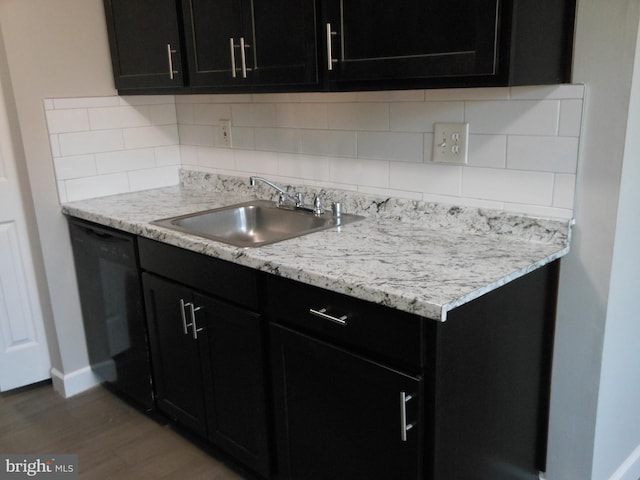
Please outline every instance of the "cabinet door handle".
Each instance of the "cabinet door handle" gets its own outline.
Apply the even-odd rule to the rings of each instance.
[[[235,48],[234,39],[230,37],[230,49],[231,63],[231,67],[232,77],[236,79],[236,69],[235,52]]]
[[[401,441],[406,442],[407,440],[407,432],[413,428],[414,424],[408,424],[407,421],[406,404],[414,397],[410,395],[403,391],[400,391],[400,413],[401,435]]]
[[[246,44],[245,45],[245,41],[244,37],[240,37],[240,48],[241,64],[242,78],[247,78],[247,72],[248,70],[246,64],[246,48],[250,47],[250,45]]]
[[[334,30],[332,32],[331,23],[326,23],[326,37],[327,59],[327,67],[329,71],[333,71],[333,64],[339,62],[333,59],[332,50],[332,36],[337,34]]]
[[[172,48],[170,43],[168,43],[167,46],[168,63],[169,69],[169,76],[172,81],[174,78],[174,74],[180,73],[176,70],[174,70],[173,61],[173,53],[176,53],[176,50]]]
[[[201,310],[202,307],[195,307],[193,303],[188,303],[187,306],[188,306],[190,310],[191,322],[192,332],[194,340],[198,340],[198,335],[196,335],[204,329],[202,328],[197,328],[195,313],[197,311]]]
[[[188,333],[188,326],[186,318],[185,308],[187,304],[185,303],[183,299],[180,299],[180,305],[181,317],[183,329],[183,332],[186,336]]]
[[[333,316],[326,313],[328,309],[324,308],[317,310],[310,308],[309,313],[320,318],[345,326],[347,325],[347,316],[345,315],[338,317]]]

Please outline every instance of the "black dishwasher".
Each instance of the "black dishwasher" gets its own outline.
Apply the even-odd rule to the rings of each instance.
[[[69,225],[88,351],[92,370],[108,388],[146,411],[154,411],[154,403],[143,296],[138,266],[136,236],[74,218],[69,218]]]

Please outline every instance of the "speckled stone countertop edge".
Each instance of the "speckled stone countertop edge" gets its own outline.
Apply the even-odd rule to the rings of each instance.
[[[343,232],[326,231],[255,249],[243,249],[155,226],[148,222],[161,218],[271,196],[270,190],[250,189],[246,179],[186,171],[179,186],[67,203],[61,207],[66,214],[232,262],[436,320],[445,321],[449,311],[563,256],[568,252],[572,222],[542,219],[499,212],[353,194],[341,192],[330,192],[334,199],[338,196],[346,212],[364,214],[368,219],[345,227]],[[430,247],[434,252],[431,257],[425,253]]]

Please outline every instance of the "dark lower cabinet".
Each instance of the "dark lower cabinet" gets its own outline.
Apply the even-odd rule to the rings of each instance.
[[[361,479],[365,480],[386,480],[391,479],[418,480],[422,478],[421,460],[422,426],[420,405],[422,384],[420,378],[405,374],[275,324],[271,329],[274,393],[278,455],[281,478],[291,480]]]
[[[208,441],[247,468],[265,477],[270,477],[271,466],[268,431],[264,339],[266,334],[263,317],[254,311],[215,295],[210,289],[220,283],[219,293],[242,299],[245,292],[247,305],[253,304],[255,273],[242,267],[142,238],[139,243],[142,268],[153,271],[142,274],[146,302],[153,370],[158,408],[177,423]]]
[[[187,321],[193,301],[193,293],[190,288],[147,274],[143,274],[143,282],[145,294],[152,361],[158,409],[188,429],[202,436],[206,436],[205,383],[210,377],[208,357],[208,345],[205,334],[194,335],[198,328],[204,328],[205,322],[202,317],[205,312],[197,312],[201,324],[194,327],[191,320]]]

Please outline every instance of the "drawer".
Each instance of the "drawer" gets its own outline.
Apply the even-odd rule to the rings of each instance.
[[[258,310],[257,276],[258,272],[252,269],[160,242],[140,237],[138,241],[140,264],[142,269],[191,287],[202,292],[222,298],[254,310]]]
[[[435,322],[404,312],[306,284],[270,275],[266,278],[267,310],[272,321],[295,328],[299,331],[347,348],[362,355],[397,366],[417,370],[422,368],[426,362],[428,346],[434,339]]]

